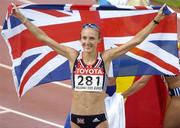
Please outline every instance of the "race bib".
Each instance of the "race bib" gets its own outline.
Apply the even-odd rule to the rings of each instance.
[[[74,76],[75,84],[75,90],[78,91],[102,91],[103,89],[102,90],[103,86],[103,76],[104,76],[102,71],[98,71],[101,69],[81,69],[81,71],[78,71],[78,69]]]

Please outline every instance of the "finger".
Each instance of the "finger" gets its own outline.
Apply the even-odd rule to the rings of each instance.
[[[16,6],[12,1],[11,4],[11,5]]]
[[[12,2],[13,10],[17,10],[18,7],[13,3]]]
[[[165,3],[164,3],[162,7],[164,8],[164,7],[168,5]]]

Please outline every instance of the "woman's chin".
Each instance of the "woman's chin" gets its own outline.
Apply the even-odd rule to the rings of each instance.
[[[92,51],[92,49],[84,49],[84,52],[91,53]]]

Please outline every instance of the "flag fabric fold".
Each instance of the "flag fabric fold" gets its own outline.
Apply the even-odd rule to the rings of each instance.
[[[105,105],[107,114],[107,118],[108,122],[110,128],[124,128],[126,127],[125,122],[126,122],[125,117],[124,99],[122,95],[119,93],[114,93],[112,96],[108,97],[105,98]]]
[[[20,11],[34,24],[40,28],[60,44],[75,48],[76,50],[80,50],[81,46],[79,41],[82,25],[86,23],[96,23],[101,29],[102,42],[99,45],[98,50],[102,52],[104,50],[119,46],[131,39],[139,31],[149,23],[157,13],[160,7],[152,6],[121,6],[117,7],[113,6],[85,5],[51,5],[29,4],[23,4],[25,5],[18,6]],[[3,26],[2,34],[7,43],[12,62],[13,75],[17,92],[19,97],[23,96],[31,88],[38,85],[49,82],[70,79],[71,75],[67,59],[59,55],[50,48],[44,45],[43,42],[38,41],[17,18],[11,16],[7,16]],[[180,69],[178,61],[177,34],[177,26],[176,13],[172,13],[160,23],[150,35],[146,38],[144,42],[124,55],[112,61],[108,75],[112,77],[113,76],[141,75],[146,74],[167,74],[171,75],[178,74]]]

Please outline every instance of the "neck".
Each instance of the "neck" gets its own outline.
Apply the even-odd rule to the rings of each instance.
[[[97,52],[90,53],[84,52],[83,53],[83,60],[85,64],[90,65],[94,63],[95,63],[97,56]]]

